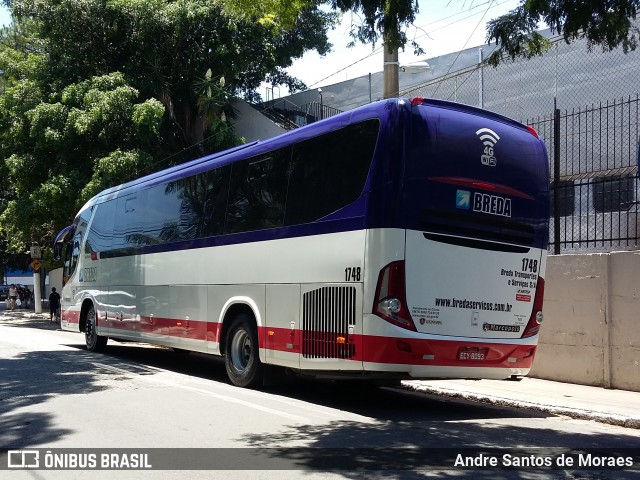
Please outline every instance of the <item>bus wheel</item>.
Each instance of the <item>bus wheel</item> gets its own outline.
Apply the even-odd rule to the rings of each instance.
[[[251,388],[261,386],[263,381],[263,366],[259,358],[259,354],[257,330],[255,323],[251,317],[245,314],[241,314],[234,319],[226,338],[225,359],[226,370],[231,383],[236,386]]]
[[[94,306],[91,306],[87,312],[85,332],[86,349],[90,351],[99,352],[103,350],[107,343],[108,337],[100,336],[97,334],[96,327],[96,314]]]

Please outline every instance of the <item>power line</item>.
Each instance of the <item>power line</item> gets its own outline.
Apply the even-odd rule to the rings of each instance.
[[[465,44],[465,47],[490,9],[509,3],[512,0],[505,0],[499,4],[494,0],[490,0],[487,2],[476,5],[467,10],[463,10],[454,14],[427,23],[420,27],[414,26],[417,29],[423,29],[428,26],[433,25],[481,7],[488,4],[487,8],[483,14],[478,24],[474,29],[471,35]],[[371,53],[323,78],[315,82],[308,87],[310,89],[322,82],[369,58],[378,53],[382,50],[383,46],[380,46],[372,51]],[[432,33],[442,30],[464,21],[477,15],[477,11],[457,20],[441,26],[416,37],[415,40],[428,36]]]
[[[444,75],[444,76],[448,75],[451,71],[454,65],[460,56],[462,52],[466,47],[471,38],[485,17],[494,1],[492,0],[484,13],[476,25],[476,26],[467,39],[463,46],[458,52],[455,58]],[[441,84],[439,84],[433,94],[435,96]]]
[[[345,70],[369,58],[375,54],[377,54],[383,47],[384,46],[380,46],[372,51],[371,53],[364,57],[356,61],[349,65],[348,65],[337,71],[328,76],[321,79],[309,86],[309,88],[311,88],[325,80],[332,77]]]

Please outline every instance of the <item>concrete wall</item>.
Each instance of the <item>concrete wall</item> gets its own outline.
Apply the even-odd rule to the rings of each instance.
[[[592,254],[548,256],[545,284],[544,317],[538,350],[530,376],[534,377],[594,386],[640,391],[640,252],[616,252],[604,254]]]
[[[247,103],[241,100],[236,100],[231,104],[236,111],[237,117],[230,122],[235,133],[245,138],[247,143],[256,140],[263,140],[286,132],[286,130],[280,127],[270,119],[263,115]]]

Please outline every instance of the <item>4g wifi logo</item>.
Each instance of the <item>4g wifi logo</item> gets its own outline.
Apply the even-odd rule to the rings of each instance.
[[[483,154],[481,157],[481,164],[489,166],[496,166],[497,161],[494,155],[494,149],[495,145],[500,139],[499,135],[490,129],[488,128],[482,128],[478,130],[477,129],[476,134],[480,139],[484,145],[484,149]]]

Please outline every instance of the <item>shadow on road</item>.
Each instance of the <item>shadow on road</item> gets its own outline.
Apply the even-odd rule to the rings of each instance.
[[[464,450],[500,446],[507,449],[506,453],[522,452],[543,457],[546,451],[538,448],[552,448],[554,454],[588,448],[631,448],[640,453],[640,438],[635,430],[593,434],[591,429],[581,430],[587,423],[570,421],[557,429],[545,422],[550,415],[532,411],[474,403],[395,389],[365,387],[356,383],[345,384],[299,380],[290,385],[264,389],[265,400],[293,399],[366,417],[367,421],[337,421],[315,424],[291,424],[269,434],[258,433],[241,438],[243,444],[290,461],[297,469],[309,471],[326,471],[330,465],[345,461],[355,468],[340,468],[343,478],[401,479],[424,478],[432,473],[398,470],[398,455],[403,455],[408,466],[420,467],[423,457],[433,462],[441,448]],[[98,354],[86,351],[81,343],[68,345],[72,350],[26,352],[0,361],[0,444],[12,446],[42,444],[64,437],[69,431],[53,424],[50,414],[33,415],[19,412],[20,408],[45,401],[57,395],[86,395],[112,388],[105,380],[113,381],[119,375],[150,375],[166,370],[228,384],[223,363],[218,358],[199,354],[179,355],[169,349],[110,341],[106,353]],[[620,470],[590,471],[584,475],[554,470],[552,475],[538,475],[535,469],[520,468],[513,470],[474,470],[473,478],[580,478],[584,479],[631,478],[638,475],[637,470],[628,476]],[[42,322],[26,320],[23,324],[13,323],[17,327],[50,329],[54,327]],[[437,475],[443,478],[464,476],[462,470],[455,474],[446,469]],[[363,465],[374,465],[382,470],[361,470]],[[21,437],[26,425],[31,433],[30,438]],[[305,448],[284,448],[294,443]]]

